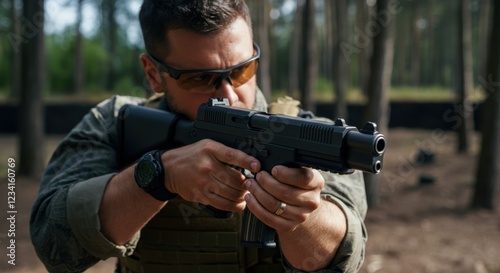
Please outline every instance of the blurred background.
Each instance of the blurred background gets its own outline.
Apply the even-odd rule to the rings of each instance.
[[[500,2],[493,0],[459,0],[455,1],[409,0],[247,0],[252,13],[255,39],[262,49],[258,78],[259,85],[269,100],[288,95],[300,100],[303,107],[330,118],[342,117],[350,124],[360,126],[369,120],[377,123],[380,132],[386,134],[388,144],[384,169],[380,175],[365,175],[369,207],[367,222],[370,238],[363,272],[500,272],[500,216],[498,209],[500,170],[500,15]],[[145,52],[137,16],[141,0],[3,0],[0,6],[0,159],[16,158],[18,175],[26,178],[26,186],[35,191],[25,196],[30,204],[36,191],[37,181],[51,153],[62,138],[93,105],[115,94],[146,97],[151,95],[139,61],[139,54]],[[0,175],[5,176],[7,166],[0,166]]]

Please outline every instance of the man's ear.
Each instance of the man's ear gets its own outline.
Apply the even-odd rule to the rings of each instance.
[[[148,55],[144,53],[140,55],[140,59],[147,79],[150,86],[152,90],[156,93],[161,93],[163,92],[161,84],[162,78],[161,80],[160,74],[155,64],[150,58]]]

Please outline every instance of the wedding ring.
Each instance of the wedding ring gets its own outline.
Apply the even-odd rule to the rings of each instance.
[[[276,211],[274,213],[279,216],[282,214],[283,214],[283,213],[286,208],[286,203],[282,202],[280,202],[280,204]]]

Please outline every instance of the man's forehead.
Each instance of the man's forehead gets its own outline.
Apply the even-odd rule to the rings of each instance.
[[[167,31],[168,53],[163,61],[169,65],[179,69],[189,69],[193,68],[202,69],[207,69],[214,68],[214,64],[219,63],[216,67],[220,69],[219,65],[229,66],[233,63],[238,63],[249,58],[253,55],[253,44],[251,30],[243,19],[234,22],[222,31],[216,34],[201,34],[185,29],[176,29]]]

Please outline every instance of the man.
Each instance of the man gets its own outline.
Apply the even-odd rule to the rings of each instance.
[[[94,107],[63,141],[54,154],[43,178],[38,198],[34,205],[31,221],[32,240],[40,258],[51,272],[83,271],[101,259],[119,256],[118,272],[283,272],[357,272],[363,260],[366,235],[363,223],[366,208],[363,182],[360,173],[348,176],[336,176],[307,168],[289,168],[277,165],[270,173],[261,170],[258,160],[240,151],[210,140],[205,140],[169,151],[149,153],[138,162],[157,163],[161,168],[161,175],[143,185],[141,170],[135,164],[122,170],[117,167],[117,141],[116,122],[118,109],[125,104],[141,104],[183,114],[188,118],[195,119],[198,106],[213,97],[228,98],[231,105],[251,109],[266,110],[267,105],[256,85],[255,72],[260,51],[253,41],[249,12],[244,0],[180,0],[174,1],[144,0],[139,16],[147,52],[140,57],[149,85],[159,98],[155,100],[116,96]],[[264,223],[276,230],[280,246],[273,250],[238,247],[242,212],[245,206]],[[196,207],[195,202],[222,210],[236,212],[236,218],[216,219]],[[230,165],[256,172],[255,178],[247,178]]]

